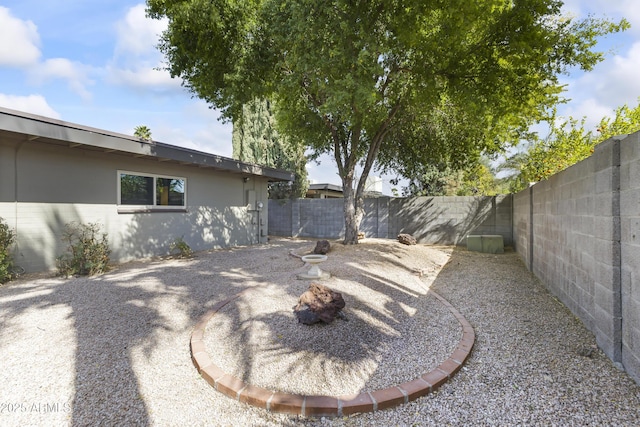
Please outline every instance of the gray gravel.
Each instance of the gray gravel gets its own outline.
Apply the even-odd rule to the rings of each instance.
[[[236,319],[222,324],[214,333],[230,332],[239,325],[238,318],[247,321],[262,310],[282,313],[281,320],[291,319],[287,308],[305,282],[294,282],[291,276],[305,270],[300,260],[288,255],[290,248],[302,254],[315,246],[313,241],[279,239],[266,246],[200,253],[192,260],[160,260],[127,264],[99,277],[69,279],[30,277],[0,287],[0,425],[125,425],[308,426],[549,425],[640,425],[640,388],[597,349],[593,335],[526,270],[516,254],[484,255],[458,249],[400,245],[394,242],[369,239],[356,247],[333,246],[348,256],[349,262],[325,266],[344,282],[336,281],[331,285],[348,289],[350,280],[365,286],[381,299],[359,300],[359,310],[347,311],[350,321],[330,326],[369,325],[366,314],[380,303],[387,311],[377,311],[375,321],[380,323],[371,339],[382,345],[360,352],[356,360],[364,365],[361,374],[345,373],[355,381],[372,379],[361,387],[374,387],[415,373],[406,366],[435,363],[429,352],[448,351],[450,333],[443,334],[434,348],[411,348],[412,359],[396,359],[404,367],[394,368],[394,348],[408,346],[407,335],[429,333],[423,322],[437,322],[441,331],[451,330],[446,315],[422,318],[410,315],[439,309],[425,291],[430,287],[452,303],[476,329],[476,345],[465,367],[436,393],[398,408],[337,419],[305,419],[270,413],[235,402],[212,389],[195,371],[189,355],[189,337],[195,323],[215,303],[248,288],[247,296],[228,311],[225,317]],[[246,331],[255,335],[249,350],[230,339],[226,344],[261,363],[259,354],[268,355],[260,329]],[[280,353],[293,350],[287,346],[289,322],[271,334],[271,348]],[[282,308],[259,309],[260,296],[272,298],[279,287],[283,291]],[[348,279],[337,270],[346,266],[361,270],[363,280]],[[238,373],[259,380],[251,363]],[[325,389],[331,391],[349,384],[336,380]],[[417,271],[422,272],[422,289],[415,280]],[[272,363],[282,359],[286,365],[294,359],[271,357]],[[362,288],[348,297],[361,296]]]
[[[423,246],[408,248],[392,241],[370,240],[356,248],[334,245],[328,260],[319,266],[332,274],[320,282],[343,296],[347,307],[342,311],[346,320],[338,318],[329,325],[319,324],[309,326],[299,323],[292,309],[313,280],[297,280],[295,271],[308,270],[298,258],[265,265],[262,275],[268,279],[260,286],[244,293],[212,318],[208,324],[204,339],[208,354],[220,368],[252,385],[293,394],[338,396],[378,390],[410,381],[435,368],[453,352],[461,337],[461,327],[451,312],[428,291],[435,278],[435,274],[446,262],[450,251]],[[272,265],[290,265],[289,272],[272,272]]]

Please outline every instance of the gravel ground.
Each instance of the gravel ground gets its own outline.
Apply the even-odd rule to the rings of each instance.
[[[334,244],[328,260],[319,266],[333,276],[319,282],[342,294],[346,304],[343,310],[346,320],[337,319],[330,325],[318,324],[309,326],[298,323],[292,308],[297,304],[299,296],[308,289],[311,280],[297,280],[294,271],[300,272],[302,261],[293,257],[286,261],[288,272],[271,273],[269,264],[265,265],[262,273],[271,279],[260,287],[252,289],[224,308],[209,321],[205,336],[207,352],[220,368],[250,384],[273,390],[302,395],[347,395],[386,388],[412,380],[436,367],[453,352],[461,337],[461,326],[447,308],[427,292],[437,272],[447,261],[449,252],[424,246],[408,248],[392,241],[370,241],[355,248]],[[281,258],[276,265],[280,269]],[[417,277],[422,272],[423,280]]]
[[[401,245],[393,241],[368,239],[353,248],[335,244],[323,268],[335,275],[325,283],[344,294],[348,321],[338,319],[330,325],[297,325],[290,309],[309,282],[295,280],[295,275],[308,269],[288,251],[304,254],[314,247],[314,241],[274,239],[270,245],[199,253],[192,260],[159,260],[126,264],[98,277],[68,279],[30,276],[0,287],[0,425],[147,425],[284,426],[573,425],[640,425],[640,388],[596,347],[594,336],[527,271],[516,254],[486,255],[450,248]],[[336,419],[305,419],[270,413],[233,401],[212,389],[196,372],[189,355],[189,335],[200,317],[216,303],[246,289],[242,296],[212,319],[205,336],[208,349],[221,367],[259,385],[298,393],[319,392],[330,394],[375,389],[416,377],[438,363],[459,340],[459,326],[427,292],[433,288],[459,310],[476,329],[476,345],[464,368],[437,392],[398,408]]]

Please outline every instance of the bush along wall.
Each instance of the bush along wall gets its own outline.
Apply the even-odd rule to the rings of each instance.
[[[108,270],[109,258],[111,251],[108,244],[107,233],[100,233],[101,225],[98,223],[81,224],[76,222],[65,224],[65,230],[61,239],[68,244],[67,253],[57,258],[57,264],[58,272],[61,276],[84,275],[92,275],[104,272]]]
[[[0,284],[8,281],[13,278],[13,261],[11,253],[11,248],[15,240],[15,233],[6,223],[3,218],[0,218]]]

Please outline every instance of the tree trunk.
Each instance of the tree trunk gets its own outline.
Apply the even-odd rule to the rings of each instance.
[[[343,242],[345,245],[356,244],[358,243],[358,237],[359,227],[364,215],[363,202],[361,195],[358,195],[358,192],[353,189],[352,182],[344,182],[347,180],[343,180],[344,209],[345,227],[345,237]]]

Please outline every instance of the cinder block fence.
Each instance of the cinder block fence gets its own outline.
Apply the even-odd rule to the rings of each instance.
[[[394,238],[401,233],[412,234],[420,243],[454,245],[464,245],[468,234],[501,234],[506,245],[512,245],[512,195],[492,197],[438,197],[392,198],[384,197],[365,200],[365,214],[360,229],[369,238]],[[269,200],[269,233],[278,236],[323,238],[336,239],[344,236],[344,222],[343,199],[299,199],[295,200]]]
[[[598,344],[613,361],[621,363],[629,374],[640,384],[640,131],[631,135],[612,138],[598,145],[591,157],[550,178],[514,195],[514,215],[513,219],[515,248],[531,271],[595,334]]]
[[[365,214],[361,227],[367,237],[394,238],[401,233],[411,233],[420,243],[455,245],[464,245],[468,234],[502,234],[505,245],[514,247],[529,269],[595,334],[598,344],[611,359],[622,366],[640,384],[640,131],[631,135],[612,138],[598,145],[592,156],[560,173],[517,194],[497,197],[435,197],[366,199]],[[344,237],[343,199],[300,199],[291,201],[269,201],[269,234],[292,237],[337,238]]]

